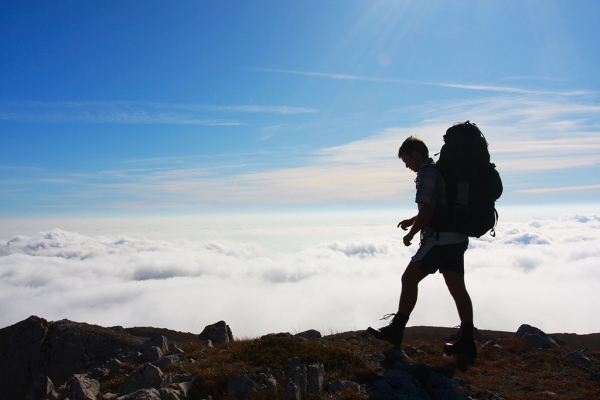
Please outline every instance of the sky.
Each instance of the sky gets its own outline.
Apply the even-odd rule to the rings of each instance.
[[[600,192],[600,47],[600,4],[593,1],[229,1],[62,2],[10,1],[0,2],[0,245],[0,328],[36,314],[51,320],[65,318],[108,325],[150,325],[199,332],[203,326],[227,318],[236,335],[261,335],[270,330],[363,328],[396,306],[401,273],[415,247],[403,248],[395,224],[415,212],[413,175],[397,157],[398,146],[411,134],[424,139],[433,155],[442,147],[444,130],[456,122],[470,120],[482,128],[505,190],[497,205],[501,217],[497,237],[472,240],[469,253],[482,328],[517,330],[520,321],[556,331],[600,332],[600,324],[589,321],[586,312],[600,312],[600,278],[590,265],[598,265],[598,223]],[[430,312],[445,289],[438,275],[421,290],[422,302],[411,321],[415,324],[457,325],[452,305]],[[187,313],[186,299],[221,306]],[[567,308],[584,300],[589,308],[575,313]],[[532,303],[527,316],[519,305],[525,301]],[[397,281],[383,292],[377,285]],[[564,310],[556,322],[552,308]]]

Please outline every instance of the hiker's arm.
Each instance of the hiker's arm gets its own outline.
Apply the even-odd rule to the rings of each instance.
[[[418,216],[414,216],[411,218],[407,219],[400,222],[397,227],[401,227],[403,230],[407,230],[409,227],[413,225],[417,217]]]
[[[419,202],[419,211],[413,224],[410,230],[407,235],[403,239],[403,241],[406,246],[410,245],[413,238],[429,221],[432,217],[436,208],[424,202]]]

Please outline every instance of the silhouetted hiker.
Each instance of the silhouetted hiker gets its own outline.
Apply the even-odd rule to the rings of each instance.
[[[459,338],[454,344],[446,344],[444,351],[454,354],[462,353],[474,360],[477,353],[475,342],[473,338],[473,312],[472,303],[464,282],[464,253],[468,246],[468,236],[439,226],[432,226],[432,218],[437,210],[442,210],[448,206],[446,196],[444,179],[429,156],[428,148],[421,139],[411,136],[405,140],[399,150],[398,156],[409,169],[417,173],[417,188],[415,201],[418,205],[418,214],[411,218],[404,220],[397,225],[404,230],[410,229],[403,239],[404,245],[409,246],[416,234],[420,232],[420,247],[407,266],[402,276],[402,285],[398,311],[394,314],[387,314],[384,319],[394,316],[389,325],[378,329],[368,328],[368,332],[379,339],[388,341],[396,346],[401,346],[404,329],[416,304],[418,293],[418,285],[421,280],[439,270],[443,275],[447,286],[455,302],[461,322]]]

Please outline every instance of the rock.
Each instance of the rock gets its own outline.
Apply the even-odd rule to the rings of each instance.
[[[360,392],[360,385],[354,382],[350,381],[340,380],[336,380],[336,381],[329,383],[327,387],[330,392],[334,393],[345,390],[352,390],[356,392]]]
[[[515,337],[522,337],[526,339],[535,349],[549,349],[557,345],[555,341],[549,336],[545,333],[539,329],[526,324],[520,326],[515,334]]]
[[[175,365],[179,362],[179,358],[175,355],[170,355],[172,356],[167,356],[160,359],[154,362],[152,362],[152,365],[162,369],[166,367],[171,365]]]
[[[26,400],[39,400],[44,399],[50,396],[57,396],[52,381],[46,376],[40,375],[34,382],[34,384],[26,398]]]
[[[382,365],[389,369],[396,368],[400,368],[402,364],[404,364],[410,361],[409,357],[406,354],[402,349],[391,348],[382,352],[384,356],[384,359]]]
[[[368,389],[369,399],[372,400],[389,400],[407,398],[405,397],[400,397],[396,392],[390,385],[386,380],[378,380]]]
[[[117,398],[117,400],[161,400],[159,390],[152,388],[148,389],[141,389],[127,395],[122,396]]]
[[[101,381],[108,378],[110,374],[109,370],[105,368],[96,368],[84,375],[88,378],[97,380]]]
[[[277,384],[276,380],[272,375],[268,375],[261,372],[258,379],[257,390],[259,397],[274,398],[277,394]]]
[[[591,375],[588,377],[589,380],[596,381],[600,382],[600,373],[596,373]]]
[[[64,393],[63,396],[73,400],[95,400],[98,394],[100,389],[100,385],[98,381],[94,379],[88,379],[85,375],[77,374],[70,378],[66,383],[66,396]]]
[[[122,366],[122,364],[119,360],[112,358],[114,359],[110,359],[109,363],[109,367],[110,373],[114,374],[121,370]]]
[[[297,385],[293,382],[291,378],[289,378],[287,384],[284,389],[283,394],[283,399],[286,400],[302,400],[302,396],[301,395],[300,390]]]
[[[588,349],[581,349],[574,352],[569,353],[563,356],[562,358],[566,360],[569,359],[575,360],[583,363],[588,365],[592,365],[592,361],[583,353]]]
[[[277,369],[266,368],[264,373],[267,375],[271,375],[275,378],[277,382],[282,383],[285,381],[285,374],[283,370]]]
[[[325,375],[324,367],[322,363],[316,363],[308,365],[307,370],[308,386],[309,390],[316,392],[321,392],[323,388],[323,384]]]
[[[171,354],[174,355],[178,355],[186,353],[181,349],[175,345],[173,345],[171,350]]]
[[[294,335],[294,337],[298,338],[309,339],[318,339],[322,338],[322,336],[320,332],[316,330],[312,329]]]
[[[390,387],[394,389],[396,395],[402,398],[412,398],[419,399],[421,398],[426,399],[430,397],[421,386],[418,380],[409,372],[402,370],[391,370],[386,373],[386,380],[390,386]]]
[[[208,339],[214,344],[218,344],[227,343],[234,340],[230,327],[224,321],[220,321],[214,324],[206,326],[203,331],[199,334],[199,338],[204,340]]]
[[[228,392],[232,395],[237,399],[248,399],[252,397],[256,392],[256,384],[248,376],[244,375],[233,377],[228,380]]]
[[[143,343],[143,346],[147,348],[152,347],[158,347],[162,353],[164,353],[168,352],[169,346],[168,347],[168,342],[165,336],[159,335],[155,335],[150,339]]]
[[[499,350],[503,348],[492,339],[484,343],[480,346],[480,349],[488,348],[493,349],[497,349]]]
[[[164,375],[160,369],[151,364],[145,364],[145,365],[131,373],[124,381],[119,390],[120,394],[124,395],[132,393],[142,389],[159,389],[163,383]]]
[[[41,375],[47,376],[53,382],[64,382],[68,377],[56,381],[39,367],[43,357],[41,347],[46,337],[50,324],[45,320],[36,316],[32,316],[27,319],[16,324],[0,330],[0,393],[7,399],[24,399],[34,385],[34,380]]]
[[[288,332],[281,332],[279,333],[271,333],[261,336],[261,338],[269,337],[288,338],[294,337]]]
[[[159,391],[159,396],[161,400],[183,400],[188,398],[191,386],[191,382],[187,382],[181,383],[172,384],[165,388],[161,388]]]
[[[289,359],[290,367],[290,378],[300,391],[300,394],[302,398],[304,397],[306,392],[307,386],[307,380],[306,367],[301,362],[299,358],[294,357],[294,358]]]
[[[144,349],[142,353],[142,358],[143,362],[153,362],[158,360],[162,357],[163,353],[161,349],[159,347],[155,346],[149,346]]]

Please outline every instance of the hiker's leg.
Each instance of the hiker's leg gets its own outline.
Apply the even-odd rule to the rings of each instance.
[[[409,317],[416,304],[418,295],[418,283],[429,274],[419,269],[420,261],[411,261],[408,265],[402,277],[402,285],[398,311],[398,313]]]
[[[445,281],[450,293],[454,299],[461,322],[473,322],[473,309],[471,299],[466,288],[464,278],[464,273],[461,273],[448,270],[444,270],[443,274]]]

